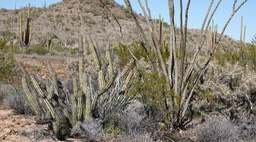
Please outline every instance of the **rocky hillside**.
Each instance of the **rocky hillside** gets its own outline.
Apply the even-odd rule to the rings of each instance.
[[[131,15],[126,8],[122,6],[111,0],[104,0],[110,10],[105,8],[100,1],[96,0],[63,0],[61,3],[54,4],[47,8],[31,8],[32,30],[32,43],[38,43],[42,45],[46,44],[47,40],[50,36],[54,37],[55,43],[61,43],[62,45],[76,47],[78,46],[79,36],[86,34],[91,36],[100,46],[104,46],[105,41],[113,41],[111,40],[119,41],[130,42],[138,39],[136,28],[133,20]],[[24,7],[23,9],[13,10],[0,9],[0,36],[12,40],[10,41],[15,41],[18,30],[18,18],[21,13],[25,14],[26,10]],[[192,45],[198,41],[198,30],[189,30],[189,43]],[[227,46],[233,46],[234,40],[226,36],[224,40]],[[138,14],[138,18],[144,29],[148,31],[144,18]],[[112,15],[113,13],[118,20],[122,28],[122,36],[117,22]],[[168,34],[168,29],[166,26],[164,32]]]

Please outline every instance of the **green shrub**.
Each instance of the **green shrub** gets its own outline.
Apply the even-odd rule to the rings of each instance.
[[[9,11],[5,8],[1,8],[1,11],[3,12],[7,12]]]
[[[12,48],[9,46],[7,46],[7,41],[1,40],[0,41],[0,81],[2,81],[8,79],[12,74],[13,76],[13,70],[15,66],[15,60],[12,52]]]
[[[66,27],[65,26],[65,31],[68,32],[71,30],[70,28]]]
[[[175,96],[175,94],[173,90],[169,90],[166,88],[167,82],[166,78],[164,76],[160,77],[159,77],[157,73],[153,73],[149,72],[146,70],[140,69],[138,71],[143,81],[137,80],[139,81],[134,81],[134,82],[131,88],[131,94],[136,93],[140,94],[140,95],[139,99],[144,103],[150,106],[150,114],[147,116],[154,119],[165,120],[168,118],[168,113],[166,108],[166,100],[171,99],[172,96],[177,97],[179,96]]]
[[[16,34],[12,32],[8,31],[1,31],[0,33],[0,37],[1,36],[6,40],[14,39],[16,36]]]
[[[122,15],[118,14],[114,14],[117,19],[120,20],[124,19],[124,17]]]
[[[252,44],[246,44],[242,46],[241,45],[240,49],[231,50],[231,48],[222,47],[217,49],[215,56],[214,56],[216,61],[221,65],[223,66],[228,62],[232,64],[239,62],[241,66],[247,67],[250,69],[256,70],[256,46]],[[225,49],[227,50],[224,50]]]
[[[140,46],[142,46],[138,43],[136,42],[130,45],[120,44],[116,47],[114,48],[114,52],[119,58],[118,66],[119,64],[121,67],[127,65],[127,64],[132,58],[132,57],[129,51],[130,50],[138,60],[142,59],[142,58],[146,60],[147,59],[146,56],[147,56],[146,54]]]
[[[94,16],[99,16],[100,14],[96,9],[92,9],[91,12]]]
[[[111,124],[107,123],[106,123],[104,127],[104,131],[107,133],[113,134],[116,135],[124,135],[125,133],[123,130]]]
[[[95,25],[97,23],[92,19],[88,19],[87,22],[89,25]]]
[[[25,50],[25,54],[34,54],[35,53],[39,55],[44,55],[48,53],[47,49],[39,44],[34,44],[36,45],[32,45],[27,49]]]
[[[128,9],[126,9],[124,10],[126,18],[132,18],[132,14],[130,13]]]
[[[69,53],[72,55],[76,55],[78,53],[79,49],[75,48],[73,49],[69,49]]]
[[[17,46],[19,45],[14,45],[12,46],[11,47],[12,53],[17,54],[21,54],[22,53],[22,49]]]

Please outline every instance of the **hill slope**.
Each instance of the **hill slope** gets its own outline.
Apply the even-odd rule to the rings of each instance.
[[[63,45],[68,46],[77,47],[79,42],[78,43],[80,35],[88,34],[101,46],[106,46],[102,43],[108,42],[113,40],[118,41],[130,42],[138,39],[137,30],[131,15],[128,13],[127,9],[122,6],[111,0],[107,0],[105,1],[111,12],[110,12],[104,7],[100,1],[94,0],[62,0],[64,1],[53,5],[47,8],[32,8],[31,11],[32,25],[33,29],[32,36],[32,43],[40,43],[41,45],[45,45],[50,35],[54,37],[56,44],[60,43]],[[19,10],[10,10],[0,9],[0,37],[2,36],[6,37],[10,39],[15,39],[18,32],[17,22],[20,12],[25,12],[26,10],[24,8]],[[197,42],[199,37],[198,30],[189,30],[189,43],[192,45]],[[137,15],[139,20],[148,35],[148,31],[145,21],[141,15]],[[223,41],[227,41],[228,46],[232,46],[233,41],[230,37],[225,37]],[[122,30],[122,35],[121,37],[120,27],[111,14],[112,12],[121,24]],[[164,32],[168,34],[168,28],[164,28]]]

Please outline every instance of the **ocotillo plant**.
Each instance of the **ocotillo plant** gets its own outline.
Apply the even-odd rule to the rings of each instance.
[[[21,13],[20,13],[18,22],[19,22],[18,26],[19,30],[18,39],[19,37],[19,46],[21,47],[25,47],[25,48],[29,46],[30,44],[32,31],[32,27],[30,23],[31,19],[30,18],[30,5],[29,3],[27,10],[27,16],[23,19],[22,11]],[[25,22],[26,21],[24,26],[25,26],[23,31],[23,22],[25,18]]]
[[[200,33],[199,44],[193,52],[192,58],[187,57],[188,50],[188,23],[189,11],[191,0],[188,0],[185,7],[182,0],[179,1],[179,10],[180,14],[178,18],[174,17],[176,8],[174,4],[174,0],[168,0],[170,22],[169,31],[170,29],[168,49],[170,53],[168,59],[164,59],[160,49],[162,44],[157,44],[157,37],[155,32],[155,28],[147,0],[145,0],[146,10],[140,0],[138,1],[143,11],[149,29],[151,33],[150,37],[147,37],[137,17],[132,8],[130,0],[124,0],[125,4],[133,18],[141,37],[140,41],[141,47],[147,55],[148,63],[151,67],[151,72],[158,75],[158,79],[164,77],[167,82],[165,87],[166,91],[164,92],[174,92],[169,94],[165,94],[163,99],[165,112],[167,112],[167,120],[171,125],[172,128],[183,127],[193,119],[192,113],[189,113],[193,96],[195,95],[195,91],[201,79],[206,72],[208,66],[212,59],[226,29],[233,17],[248,0],[245,0],[238,4],[236,0],[231,3],[232,10],[229,17],[221,31],[218,35],[217,30],[209,32],[208,31],[211,22],[222,0],[218,0],[217,4],[213,6],[215,0],[210,0],[209,6],[204,19]],[[199,53],[202,52],[202,48],[207,46],[208,53],[209,53],[204,62],[200,63],[200,67],[198,70],[199,58]],[[207,34],[208,33],[211,38],[206,46]],[[180,25],[178,27],[174,24],[179,20]]]
[[[244,56],[245,41],[246,30],[246,26],[247,25],[243,26],[243,16],[241,16],[241,20],[240,35],[240,55],[242,60],[244,60],[245,56],[244,58],[245,54]]]

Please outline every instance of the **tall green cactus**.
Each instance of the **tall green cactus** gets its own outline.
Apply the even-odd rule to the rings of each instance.
[[[113,72],[114,74],[113,69],[113,64],[111,59],[111,55],[109,47],[109,44],[107,47],[106,55],[105,55],[108,62],[108,73],[109,79],[113,77]]]
[[[22,47],[28,47],[30,45],[32,30],[32,25],[30,23],[30,4],[28,5],[27,14],[25,26],[24,32],[22,28],[23,26],[23,20],[22,13],[20,13],[19,20],[19,45]]]
[[[36,114],[37,115],[39,115],[40,117],[41,113],[41,109],[38,101],[35,97],[35,95],[34,97],[30,91],[27,81],[27,80],[24,76],[22,79],[22,85],[25,92],[27,98],[33,110]]]
[[[78,90],[77,79],[75,78],[73,78],[73,89],[74,93],[71,97],[71,105],[72,109],[71,107],[72,113],[72,125],[76,125],[75,124],[78,120],[78,115],[79,117],[78,112],[78,108],[79,110],[77,103],[78,94]]]
[[[45,105],[49,111],[53,119],[54,118],[55,118],[56,115],[55,114],[53,107],[50,103],[48,99],[47,98],[47,97],[44,93],[40,87],[38,83],[35,79],[33,75],[30,75],[30,79],[34,87],[38,93],[41,98],[43,98],[43,102],[44,100]],[[51,94],[51,91],[50,92]]]
[[[99,55],[98,56],[98,52],[95,46],[94,45],[92,40],[91,37],[88,37],[89,47],[92,53],[93,58],[94,62],[95,66],[96,64],[96,69],[98,73],[98,77],[99,87],[101,89],[104,87],[105,83],[105,81],[103,71],[102,66]]]
[[[29,75],[23,67],[19,64],[21,69],[25,76],[22,80],[23,89],[24,89],[27,97],[33,109],[38,116],[43,116],[50,113],[52,128],[55,134],[58,139],[62,139],[68,132],[62,132],[64,128],[70,130],[79,121],[87,123],[92,116],[92,112],[95,108],[98,98],[109,90],[114,83],[117,74],[115,72],[113,68],[113,64],[111,58],[111,54],[109,48],[106,52],[105,57],[107,60],[107,69],[105,70],[102,65],[103,64],[96,48],[93,43],[92,39],[90,38],[83,38],[88,41],[89,49],[86,45],[82,45],[82,50],[81,54],[78,59],[78,78],[76,74],[72,74],[73,80],[73,94],[67,97],[67,94],[60,85],[55,72],[53,68],[48,61],[47,66],[49,72],[49,76],[48,81],[50,86],[46,90],[46,87],[41,85],[33,75]],[[98,74],[98,89],[96,88],[89,90],[87,89],[93,87],[87,78],[87,72],[84,66],[87,53],[89,53],[84,50],[89,50],[93,58],[93,62],[96,67],[96,70]],[[133,77],[131,72],[127,78],[123,88],[126,89],[129,82],[129,78]],[[41,99],[43,103],[39,103],[37,98]],[[31,92],[31,89],[35,91]],[[85,42],[81,43],[85,44]]]

